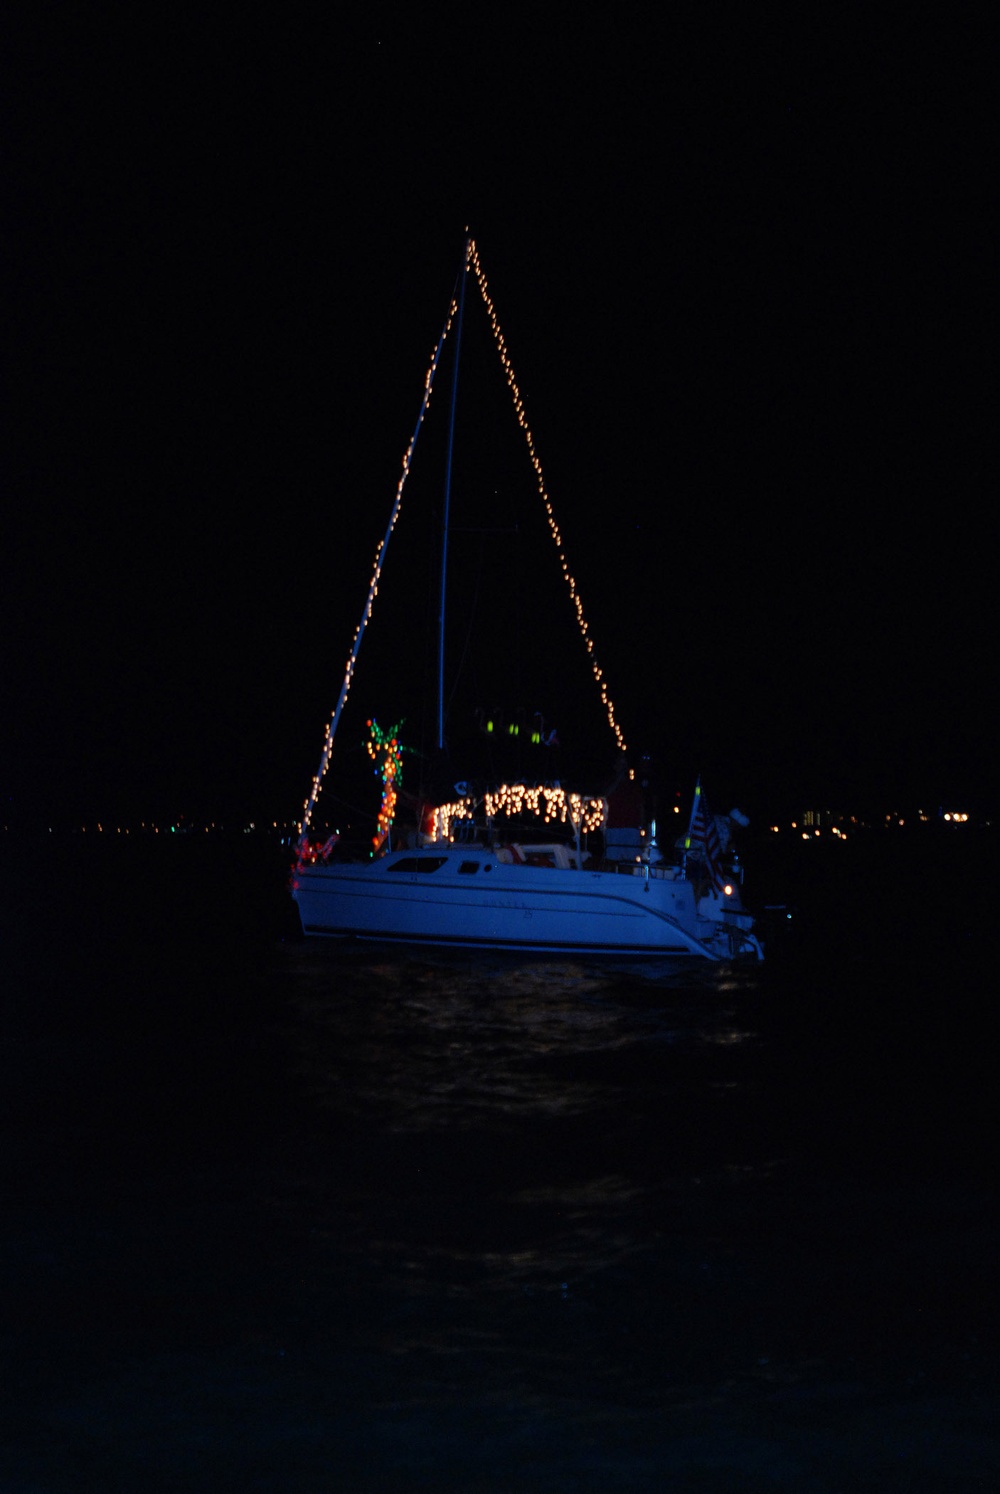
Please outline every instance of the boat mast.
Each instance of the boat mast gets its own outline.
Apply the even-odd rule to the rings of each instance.
[[[439,615],[438,678],[438,713],[437,746],[439,751],[444,751],[444,686],[446,589],[449,519],[453,447],[464,303],[466,275],[469,267],[471,240],[467,238],[462,266],[459,277],[455,348],[454,352],[444,497]]]

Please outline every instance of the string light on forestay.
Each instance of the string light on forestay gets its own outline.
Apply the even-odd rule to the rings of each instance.
[[[372,612],[387,546],[398,519],[404,487],[411,467],[415,445],[429,405],[434,380],[443,348],[457,310],[457,297],[453,295],[443,328],[425,376],[424,391],[416,424],[403,458],[402,468],[387,529],[376,551],[372,575],[362,616],[353,638],[337,703],[326,732],[319,768],[313,778],[299,827],[298,847],[301,853],[307,842],[307,832],[330,761],[335,734],[351,686],[363,635]],[[467,258],[461,273],[467,272]]]
[[[550,531],[556,546],[562,570],[576,614],[578,626],[590,659],[592,672],[598,686],[609,724],[621,752],[627,752],[626,743],[615,716],[613,703],[608,693],[602,670],[596,658],[581,600],[563,548],[562,538],[547,491],[540,461],[537,454],[513,368],[481,265],[475,241],[469,240],[469,264],[475,275],[486,308],[494,338],[512,397],[517,420],[524,434],[539,493],[544,506]]]

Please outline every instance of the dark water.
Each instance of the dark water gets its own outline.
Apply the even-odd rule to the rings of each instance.
[[[247,843],[6,845],[2,934],[2,1268],[0,1490],[46,1494],[88,1490],[611,1491],[985,1490],[999,1488],[994,965],[990,843],[928,837],[758,857],[758,893],[792,895],[799,914],[763,969],[693,976],[559,964],[338,952],[297,938],[276,849]]]

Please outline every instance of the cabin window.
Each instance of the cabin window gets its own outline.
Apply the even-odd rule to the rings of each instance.
[[[474,861],[462,861],[458,869],[461,874],[475,874],[478,870],[479,863]]]
[[[435,872],[446,863],[447,857],[407,857],[395,862],[386,868],[387,872],[412,874],[417,873],[427,874]]]

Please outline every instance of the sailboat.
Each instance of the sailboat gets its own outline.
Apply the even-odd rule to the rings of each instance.
[[[351,645],[339,694],[299,824],[291,884],[304,935],[395,944],[546,955],[656,957],[719,962],[763,957],[753,918],[741,901],[742,868],[730,853],[732,833],[747,822],[738,810],[719,818],[708,813],[700,782],[696,784],[686,833],[661,851],[654,821],[646,819],[640,788],[590,634],[475,241],[467,236],[461,269],[427,373],[415,429],[407,447],[387,527],[377,548],[365,604]],[[404,757],[397,727],[384,732],[373,720],[368,748],[383,781],[382,802],[370,851],[359,859],[346,857],[336,838],[314,831],[316,807],[332,757],[334,741],[351,685],[446,340],[461,342],[467,284],[478,287],[512,400],[590,668],[615,745],[614,780],[593,796],[570,789],[563,780],[484,782],[461,779],[445,794],[422,800],[409,831],[395,825]],[[445,640],[451,476],[458,362],[454,355],[444,494],[438,605],[437,753],[444,759],[446,746]]]

